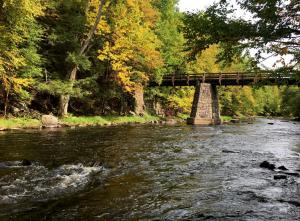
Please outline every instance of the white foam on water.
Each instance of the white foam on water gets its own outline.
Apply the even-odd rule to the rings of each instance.
[[[7,180],[5,185],[0,186],[0,204],[14,203],[28,197],[31,199],[46,199],[50,198],[55,197],[64,193],[69,193],[79,191],[83,189],[88,185],[92,178],[94,173],[96,178],[99,178],[100,174],[106,170],[102,167],[87,167],[81,164],[75,165],[63,165],[53,170],[49,170],[42,166],[38,166],[30,168],[22,175],[22,178],[17,178],[11,182],[12,181]]]

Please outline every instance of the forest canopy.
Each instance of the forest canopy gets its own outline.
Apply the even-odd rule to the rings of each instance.
[[[209,7],[205,12],[191,13],[187,13],[184,20],[185,25],[184,28],[185,37],[187,40],[187,45],[192,57],[205,49],[210,45],[215,44],[219,44],[222,48],[219,54],[219,60],[231,61],[235,57],[247,52],[251,49],[255,49],[255,58],[257,65],[268,57],[278,57],[277,63],[281,64],[278,71],[288,73],[294,72],[299,74],[300,52],[300,2],[296,0],[287,1],[285,0],[237,0],[236,5],[232,5],[233,1],[227,0],[222,0]],[[291,59],[283,59],[288,56]]]
[[[0,0],[0,115],[15,117],[25,116],[38,118],[43,113],[64,116],[71,114],[80,115],[100,115],[117,114],[125,115],[134,110],[134,96],[136,91],[143,89],[145,93],[146,106],[151,107],[159,105],[164,111],[175,115],[190,112],[194,91],[192,87],[174,88],[151,88],[147,87],[149,81],[161,82],[164,75],[178,72],[195,73],[226,71],[242,71],[252,68],[258,68],[258,64],[263,58],[263,53],[292,56],[292,61],[279,60],[282,64],[281,72],[298,74],[300,57],[299,44],[299,1],[263,1],[237,1],[242,9],[251,13],[252,19],[237,18],[230,16],[234,11],[225,0],[197,13],[181,13],[177,7],[178,0],[85,0]],[[299,88],[261,88],[219,87],[219,94],[223,114],[238,115],[280,115],[299,116],[299,98]],[[254,60],[244,50],[253,48],[258,49]],[[187,59],[190,54],[195,59]]]

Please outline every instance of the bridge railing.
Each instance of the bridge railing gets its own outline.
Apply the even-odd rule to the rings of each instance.
[[[174,85],[176,81],[186,81],[188,85],[190,81],[197,81],[205,83],[206,82],[218,82],[221,86],[223,81],[235,81],[237,85],[238,84],[241,84],[246,81],[252,81],[253,83],[257,83],[258,81],[271,80],[283,80],[292,78],[295,75],[291,74],[287,76],[288,75],[273,74],[275,73],[269,72],[236,72],[232,73],[211,73],[189,74],[184,74],[180,73],[180,74],[176,73],[164,76],[163,81],[169,81],[173,82],[173,86]]]

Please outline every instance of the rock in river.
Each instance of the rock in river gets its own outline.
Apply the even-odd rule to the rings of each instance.
[[[24,166],[29,166],[33,163],[32,162],[26,159],[24,159],[21,161],[21,165]]]
[[[278,169],[281,170],[289,170],[284,166],[279,166]]]
[[[54,127],[58,127],[58,118],[52,115],[43,115],[42,118],[42,123],[43,127],[49,128]]]
[[[265,168],[270,170],[274,170],[275,169],[275,165],[270,163],[267,161],[263,161],[260,165],[261,168]]]
[[[231,119],[230,122],[233,123],[240,123],[240,120],[238,119]]]
[[[238,152],[230,150],[225,149],[221,151],[224,153],[238,153]]]
[[[287,179],[287,175],[274,175],[274,179],[276,180],[283,179]]]

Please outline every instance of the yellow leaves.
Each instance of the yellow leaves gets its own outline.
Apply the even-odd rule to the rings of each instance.
[[[24,88],[28,88],[29,87],[33,84],[34,80],[31,78],[19,78],[14,75],[12,76],[6,75],[2,73],[1,75],[0,73],[0,80],[2,89],[7,92],[11,90],[12,88],[15,93],[20,93]]]
[[[31,78],[19,78],[15,76],[14,75],[11,79],[11,81],[14,86],[16,90],[20,89],[24,87],[28,87],[32,85],[33,83],[33,79]]]
[[[123,87],[125,91],[131,92],[135,90],[136,85],[146,83],[149,79],[149,75],[157,69],[163,66],[163,60],[159,51],[161,44],[157,37],[151,28],[151,21],[147,17],[155,16],[155,11],[152,7],[149,0],[145,1],[137,0],[126,0],[115,5],[115,8],[111,9],[114,14],[110,16],[112,20],[109,33],[106,33],[105,39],[109,39],[104,44],[102,50],[99,51],[98,59],[104,61],[108,61],[114,74],[116,75],[119,83]]]
[[[151,4],[151,1],[147,0],[149,1],[139,1],[141,9],[144,15],[144,22],[147,22],[151,27],[155,26],[156,21],[159,19],[159,13],[156,9],[155,10]]]
[[[87,26],[91,27],[94,24],[99,6],[100,0],[90,0],[89,7],[89,8],[86,13],[87,13]],[[110,31],[110,27],[107,23],[104,16],[102,16],[97,28],[96,34],[100,34],[109,33]],[[109,2],[111,1],[106,1],[106,2],[102,9],[104,12],[108,10]]]
[[[136,1],[134,0],[128,0],[126,1],[128,6],[130,7],[134,7],[136,5]]]
[[[119,81],[126,92],[133,92],[134,90],[135,84],[131,81],[130,80],[130,72],[125,72],[119,71],[117,75]]]
[[[171,94],[169,94],[167,98],[168,102],[168,107],[172,109],[177,110],[183,113],[189,114],[191,110],[191,108],[193,101],[194,90],[191,86],[190,88],[182,88],[177,91],[177,93]]]
[[[29,88],[33,83],[34,82],[33,79],[29,78],[19,78],[14,75],[13,76],[5,75],[4,73],[0,73],[0,88],[1,92],[0,97],[2,100],[2,101],[7,103],[7,99],[10,94],[13,94],[18,96],[19,97],[24,97],[25,88]]]
[[[21,0],[16,1],[19,2],[16,4],[20,4],[20,2],[23,2],[24,5],[24,9],[25,7],[27,9],[29,13],[28,13],[29,15],[34,17],[38,16],[42,16],[44,14],[43,9],[44,9],[39,0]]]
[[[12,11],[13,10],[9,10],[16,15],[14,16],[19,16],[20,18],[20,22],[24,21],[25,23],[27,19],[33,19],[36,17],[41,16],[45,13],[43,12],[44,8],[43,5],[42,5],[40,0],[4,0],[3,4],[3,8],[6,9],[6,8],[15,9]]]
[[[189,72],[196,73],[208,73],[229,72],[240,72],[244,71],[245,64],[242,59],[238,60],[239,59],[235,59],[231,65],[223,67],[225,66],[221,65],[223,64],[217,63],[217,56],[221,50],[219,46],[215,44],[210,46],[199,55],[196,57],[196,61],[188,64],[188,68]]]
[[[216,57],[219,51],[219,47],[216,45],[211,45],[210,47],[201,53],[201,55],[198,55],[195,63],[189,65],[189,67],[193,73],[217,72],[220,72],[220,65],[216,64]]]

